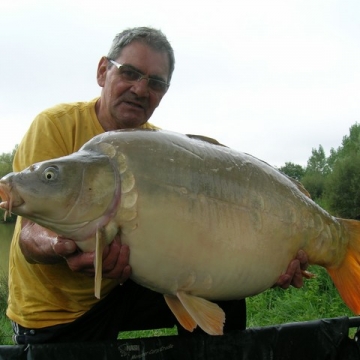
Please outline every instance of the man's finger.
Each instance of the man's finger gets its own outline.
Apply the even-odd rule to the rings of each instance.
[[[126,245],[122,245],[120,249],[119,256],[118,255],[117,261],[114,267],[109,271],[103,274],[105,278],[115,278],[119,279],[119,282],[122,283],[126,281],[130,275],[131,273],[131,268],[129,264],[128,265],[130,251],[128,246]]]
[[[301,269],[304,270],[306,270],[309,264],[308,263],[308,259],[307,255],[303,250],[299,250],[297,254],[296,259],[299,260]]]
[[[64,257],[74,253],[77,249],[76,243],[75,242],[71,240],[58,237],[53,245],[54,252],[58,255]]]

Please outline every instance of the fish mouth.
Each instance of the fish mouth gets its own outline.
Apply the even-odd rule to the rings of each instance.
[[[0,197],[2,200],[0,203],[0,208],[4,210],[5,210],[4,219],[5,221],[7,217],[7,216],[11,216],[12,212],[12,209],[19,206],[25,202],[23,200],[18,194],[14,196],[13,188],[11,184],[4,183],[0,183]]]

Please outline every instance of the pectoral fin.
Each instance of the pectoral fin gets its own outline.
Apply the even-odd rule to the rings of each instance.
[[[164,295],[166,302],[182,326],[189,331],[193,331],[197,323],[203,331],[211,335],[223,335],[223,327],[225,320],[225,313],[218,305],[202,298],[179,291],[177,294],[177,298],[169,295]]]
[[[95,295],[96,298],[100,299],[101,294],[102,272],[102,257],[104,248],[106,245],[105,237],[102,231],[98,229],[96,233],[96,238],[95,257],[94,261],[95,273],[95,277],[94,281],[95,281],[94,287]]]

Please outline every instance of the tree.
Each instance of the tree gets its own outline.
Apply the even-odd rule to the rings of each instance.
[[[294,163],[287,163],[279,169],[286,174],[300,181],[310,194],[314,201],[331,212],[339,216],[343,217],[360,219],[360,125],[356,122],[349,130],[349,135],[345,135],[342,140],[342,144],[337,149],[331,148],[329,157],[326,157],[324,149],[322,145],[317,148],[312,148],[312,153],[309,159],[302,175],[300,169]]]
[[[327,180],[325,194],[332,213],[340,217],[356,219],[360,219],[360,151],[359,152],[350,156],[338,159],[335,165],[332,173]]]
[[[12,172],[12,165],[15,154],[17,147],[18,146],[16,146],[11,153],[2,153],[0,156],[0,178],[11,172]]]
[[[329,173],[329,168],[327,162],[327,160],[324,149],[322,145],[321,146],[320,144],[318,149],[313,148],[312,150],[312,154],[307,163],[306,172],[307,173],[319,173],[323,175],[325,175]]]
[[[304,176],[301,181],[303,185],[310,194],[312,199],[318,203],[321,199],[323,195],[325,187],[325,179],[323,175],[319,172],[315,172],[309,173],[306,172]]]
[[[279,170],[288,176],[297,180],[298,181],[300,181],[303,176],[305,172],[305,170],[301,165],[295,164],[291,162],[286,162],[284,166],[280,167]]]
[[[337,148],[336,151],[333,147],[330,151],[330,155],[327,160],[328,165],[331,171],[334,167],[337,159],[344,158],[356,154],[360,153],[360,124],[356,123],[350,127],[349,131],[349,135],[345,135],[342,140],[342,145]]]
[[[2,153],[0,156],[0,178],[1,178],[12,171],[12,165],[15,154],[17,147],[18,146],[16,146],[11,153]],[[0,209],[0,222],[4,217],[4,211]],[[12,222],[16,220],[16,216],[13,215],[10,219],[9,217],[8,220]]]
[[[328,164],[331,171],[325,182],[324,196],[330,208],[331,212],[338,216],[356,219],[360,218],[360,188],[359,184],[360,178],[360,125],[356,123],[348,129],[350,134],[343,137],[342,144],[337,150],[331,148]]]
[[[360,126],[357,122],[354,125],[350,127],[348,137],[346,134],[343,138],[342,143],[342,147],[339,148],[337,152],[338,156],[339,157],[343,158],[348,156],[352,156],[354,154],[359,154],[360,152]]]
[[[336,150],[333,148],[330,149],[330,154],[328,158],[327,157],[327,162],[329,170],[329,173],[331,173],[333,169],[335,164],[338,157],[338,154],[341,148],[340,147]]]
[[[319,145],[318,149],[312,148],[312,154],[308,160],[304,175],[301,181],[304,186],[309,192],[311,196],[316,202],[320,202],[324,192],[325,184],[325,180],[326,176],[330,173],[330,171],[324,149],[322,145]]]

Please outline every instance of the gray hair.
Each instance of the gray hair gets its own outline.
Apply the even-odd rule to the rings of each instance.
[[[161,31],[153,28],[147,27],[136,27],[127,29],[116,35],[114,39],[111,47],[108,53],[107,57],[111,59],[115,59],[119,56],[124,47],[135,41],[141,42],[149,46],[153,49],[159,51],[167,53],[169,61],[169,75],[168,84],[170,82],[175,65],[174,51],[166,37]]]

